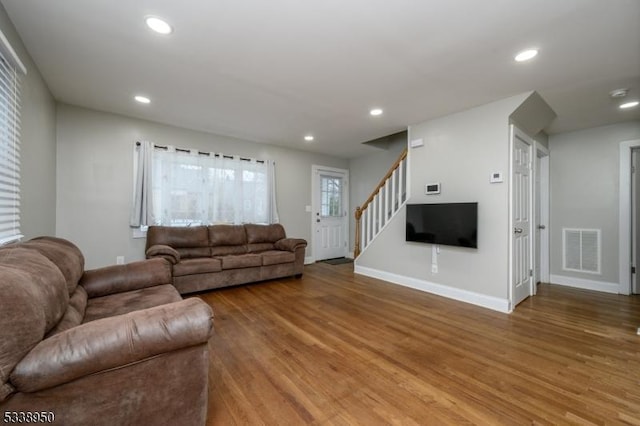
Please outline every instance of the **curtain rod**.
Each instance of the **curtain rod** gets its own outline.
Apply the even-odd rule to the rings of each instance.
[[[230,155],[218,154],[214,154],[215,157],[220,157],[224,158],[233,159],[234,157]],[[177,148],[176,146],[175,151],[182,152],[190,153],[192,150],[181,148]],[[168,146],[154,145],[154,148],[166,150],[168,149]],[[211,156],[211,152],[196,151],[200,155]],[[251,158],[246,158],[240,157],[239,159],[243,161],[251,161]],[[265,163],[265,160],[256,160],[256,162],[261,163]],[[137,140],[136,146],[140,146],[142,144]]]

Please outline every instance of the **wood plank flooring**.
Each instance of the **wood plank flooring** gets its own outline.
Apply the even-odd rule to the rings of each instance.
[[[500,424],[631,424],[640,425],[640,337],[635,332],[640,323],[640,298],[599,293],[543,284],[538,287],[538,295],[521,303],[511,316],[353,274],[351,264],[333,265],[319,263],[306,267],[303,279],[285,279],[213,291],[198,295],[214,308],[216,332],[210,343],[209,425],[388,424],[416,425],[463,424],[495,425]]]

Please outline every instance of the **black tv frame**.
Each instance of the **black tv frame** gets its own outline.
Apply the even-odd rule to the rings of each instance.
[[[414,242],[438,245],[442,245],[471,248],[477,249],[478,215],[478,202],[459,202],[457,203],[439,203],[407,204],[405,238],[407,242]]]

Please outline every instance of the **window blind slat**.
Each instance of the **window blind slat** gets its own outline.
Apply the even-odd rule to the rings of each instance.
[[[0,51],[0,245],[13,241],[21,238],[20,225],[20,104],[20,78],[12,62],[5,57],[5,53],[13,51],[10,47],[6,49],[6,40],[2,36],[3,47]]]

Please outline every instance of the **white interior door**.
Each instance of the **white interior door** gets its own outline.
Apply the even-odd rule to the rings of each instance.
[[[334,169],[324,169],[318,168],[314,174],[315,183],[314,188],[313,218],[314,230],[314,256],[316,261],[341,257],[345,257],[347,253],[348,219],[348,179],[347,172]]]
[[[638,268],[640,265],[640,251],[638,245],[640,241],[640,209],[637,208],[640,201],[640,174],[639,170],[640,164],[640,150],[636,148],[631,151],[632,158],[631,173],[631,205],[632,209],[631,213],[632,223],[632,256],[631,263],[632,267],[631,282],[631,290],[632,294],[640,294],[640,284],[638,278]]]
[[[534,206],[534,228],[535,238],[533,283],[536,284],[540,281],[540,263],[541,259],[540,254],[540,247],[542,228],[544,226],[541,222],[540,205],[541,198],[540,187],[540,162],[536,160],[534,188],[535,197]]]
[[[514,307],[530,295],[532,290],[532,269],[531,264],[532,260],[531,247],[531,204],[532,200],[531,187],[531,160],[532,144],[529,138],[516,128],[512,127],[512,228],[512,263],[511,267],[512,273],[512,306]]]

